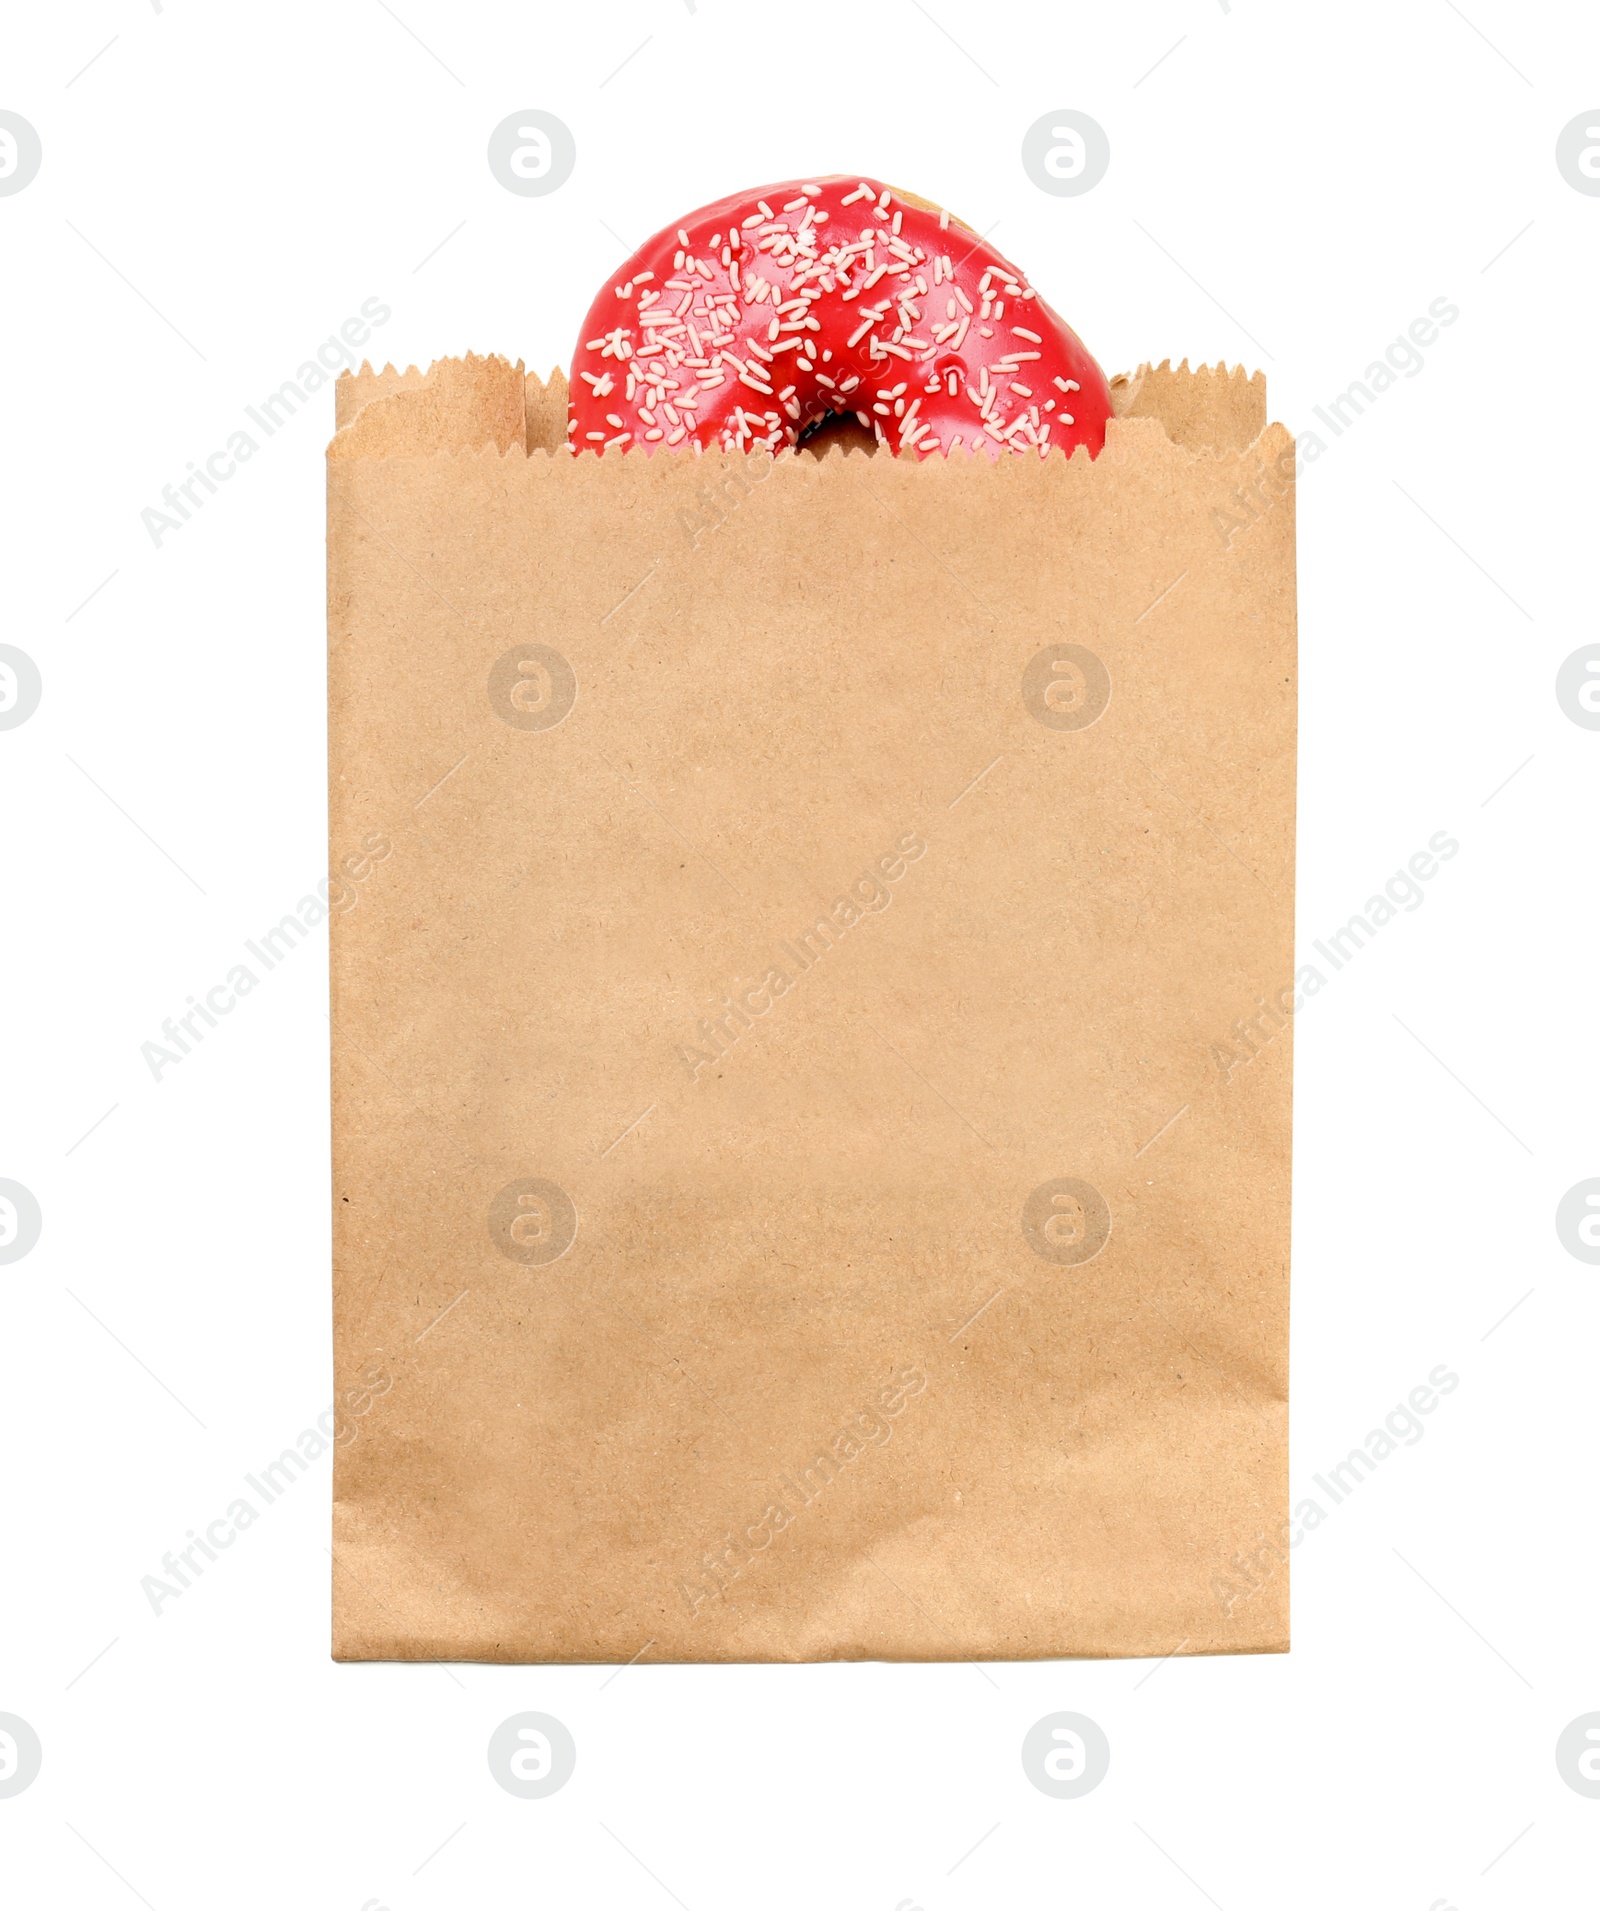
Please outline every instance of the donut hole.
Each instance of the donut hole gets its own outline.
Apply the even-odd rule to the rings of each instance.
[[[874,433],[861,424],[853,412],[838,413],[830,411],[807,424],[798,435],[797,450],[820,458],[836,447],[847,453],[859,450],[873,455],[878,450],[878,442]]]

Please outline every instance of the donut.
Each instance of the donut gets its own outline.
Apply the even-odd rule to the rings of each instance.
[[[643,243],[591,305],[573,355],[568,443],[572,451],[782,450],[830,433],[844,420],[893,452],[924,456],[962,451],[1099,453],[1112,406],[1105,376],[1076,335],[1010,263],[949,212],[872,180],[836,177],[774,186],[716,201]]]

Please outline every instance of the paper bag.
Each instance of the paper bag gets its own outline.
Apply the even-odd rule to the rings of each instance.
[[[476,358],[341,379],[328,472],[333,1191],[339,1443],[334,1483],[336,1657],[563,1662],[1010,1658],[1284,1650],[1295,704],[1294,453],[1256,374],[1163,366],[1114,383],[1118,414],[1099,459],[567,455],[565,381]]]

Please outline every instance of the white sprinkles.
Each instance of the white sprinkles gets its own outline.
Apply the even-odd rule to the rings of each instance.
[[[776,212],[764,199],[708,236],[677,227],[672,274],[662,282],[646,269],[613,286],[618,321],[581,346],[599,357],[576,369],[575,408],[611,398],[617,408],[601,413],[608,430],[584,429],[581,440],[603,450],[635,440],[674,447],[690,436],[728,451],[779,450],[794,442],[800,421],[849,411],[888,448],[927,454],[963,447],[1049,453],[1052,429],[1075,423],[1054,397],[1038,401],[1025,369],[1046,356],[1046,336],[1018,319],[1040,322],[1034,290],[1001,261],[967,269],[977,245],[953,264],[948,252],[918,247],[902,229],[909,207],[895,205],[890,191],[861,182],[836,198],[837,231],[822,186],[808,182]],[[942,362],[960,352],[970,330],[985,340],[1003,333],[1018,341],[972,375]],[[924,395],[970,409],[970,425],[944,440],[920,412]],[[865,353],[883,383],[863,388],[859,373],[810,336],[824,332]],[[1036,367],[1063,394],[1080,391],[1080,381]],[[948,243],[949,214],[939,213],[936,244]],[[568,431],[579,449],[577,419]]]

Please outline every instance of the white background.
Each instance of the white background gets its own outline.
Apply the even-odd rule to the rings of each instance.
[[[1593,1491],[1597,1271],[1563,1251],[1552,1220],[1561,1194],[1599,1169],[1592,837],[1600,736],[1567,720],[1553,694],[1560,660],[1594,639],[1596,199],[1557,173],[1556,134],[1600,96],[1600,19],[1591,8],[1422,0],[1318,8],[1200,0],[1111,8],[630,0],[603,9],[365,0],[251,7],[93,0],[10,10],[0,49],[0,102],[40,130],[43,170],[0,206],[0,638],[37,659],[43,705],[0,741],[7,910],[0,1171],[39,1196],[43,1239],[0,1275],[5,1503],[0,1705],[39,1732],[43,1774],[0,1808],[8,1903],[125,1909],[788,1906],[1399,1907],[1555,1906],[1592,1895],[1599,1809],[1557,1774],[1557,1732],[1600,1704]],[[1265,368],[1272,414],[1298,431],[1440,296],[1462,316],[1302,480],[1300,944],[1336,929],[1441,828],[1461,852],[1297,1020],[1293,1496],[1444,1361],[1461,1386],[1295,1554],[1293,1653],[1271,1658],[996,1666],[580,1669],[336,1666],[329,1661],[326,1461],[156,1618],[139,1583],[329,1403],[327,1031],[322,931],[159,1085],[139,1050],[324,872],[323,454],[332,404],[297,417],[159,550],[139,519],[370,296],[393,307],[376,345],[401,365],[471,348],[564,363],[591,293],[645,234],[741,185],[858,169],[949,204],[1024,266],[1111,372],[1168,356]],[[578,1742],[577,1776],[550,1800],[516,1801],[490,1781],[488,1734],[523,1708],[559,1715]],[[1110,1737],[1111,1775],[1082,1801],[1042,1797],[1018,1762],[1025,1729],[1054,1709],[1088,1712]],[[551,197],[512,197],[484,162],[490,128],[533,105],[572,127],[578,167]],[[1108,130],[1111,170],[1084,198],[1047,197],[1019,164],[1026,127],[1071,106]]]

